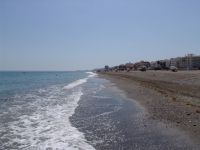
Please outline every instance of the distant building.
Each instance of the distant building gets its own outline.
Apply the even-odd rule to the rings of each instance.
[[[192,61],[192,67],[195,69],[200,69],[200,56],[192,56],[191,63]]]
[[[126,63],[125,65],[127,71],[128,70],[129,71],[134,69],[134,64],[129,62],[130,63]]]
[[[152,61],[150,64],[150,69],[154,70],[158,70],[158,68],[161,68],[160,63],[159,65],[158,61]]]
[[[150,62],[146,61],[141,61],[134,64],[134,70],[138,70],[140,68],[145,66],[146,68],[150,68],[151,65]]]
[[[162,70],[168,70],[170,67],[170,60],[167,59],[158,61],[157,62],[160,66]]]
[[[150,69],[155,70],[166,70],[170,68],[170,60],[166,59],[165,60],[153,61],[150,63],[150,67],[151,65]]]
[[[122,64],[118,66],[110,67],[107,65],[103,68],[102,69],[98,69],[98,71],[117,71],[115,72],[122,71],[130,71],[134,69],[135,70],[141,70],[141,68],[151,69],[156,70],[167,70],[171,68],[172,67],[177,68],[181,70],[185,70],[200,69],[200,55],[197,55],[189,54],[183,57],[179,57],[168,59],[156,61],[152,61],[151,63],[147,61],[143,61],[137,62],[134,64],[130,62],[125,64]]]
[[[124,64],[120,64],[122,65],[119,65],[119,71],[125,71],[126,70],[126,66]]]
[[[177,67],[178,63],[177,65],[178,59],[179,58],[171,58],[170,61],[170,66],[174,66]]]
[[[169,59],[165,59],[164,61],[167,68],[170,68],[170,60]]]
[[[189,54],[183,57],[171,58],[170,61],[170,66],[174,66],[180,69],[186,70],[185,69],[189,70],[194,69],[200,69],[200,56],[196,56],[192,54]]]

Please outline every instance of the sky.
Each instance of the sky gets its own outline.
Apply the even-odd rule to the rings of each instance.
[[[98,68],[107,65],[111,66],[129,62],[136,62],[141,60],[145,60],[149,61],[175,57],[179,56],[183,56],[188,53],[192,53],[200,55],[200,0],[0,0],[0,70],[78,70]]]

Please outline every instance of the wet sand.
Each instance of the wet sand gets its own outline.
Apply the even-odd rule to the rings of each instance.
[[[108,79],[115,84],[122,90],[126,93],[128,97],[134,99],[141,104],[145,108],[152,119],[159,120],[174,127],[177,127],[187,134],[195,143],[200,143],[200,71],[180,71],[175,73],[168,71],[152,71],[142,72],[137,71],[133,72],[122,72],[114,73],[116,72],[106,73],[100,74],[101,77]]]
[[[183,132],[176,128],[149,117],[149,113],[138,102],[133,99],[128,98],[127,95],[114,84],[107,80],[99,78],[95,78],[89,80],[85,85],[86,89],[85,94],[82,96],[74,115],[70,118],[71,124],[75,127],[80,131],[83,132],[89,144],[90,144],[98,150],[124,150],[128,149],[133,150],[158,150],[162,149],[169,150],[198,150],[199,147],[192,142],[185,132]]]

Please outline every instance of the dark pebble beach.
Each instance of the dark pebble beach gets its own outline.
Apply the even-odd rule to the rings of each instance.
[[[162,149],[167,150],[187,150],[198,149],[199,147],[193,143],[187,135],[182,131],[168,124],[163,123],[157,120],[152,119],[146,110],[138,103],[133,99],[128,99],[124,92],[118,89],[114,84],[107,80],[96,77],[89,80],[87,84],[85,84],[87,91],[84,91],[85,94],[82,96],[74,115],[70,119],[72,125],[76,127],[79,131],[83,132],[89,144],[93,146],[98,150],[158,150]]]

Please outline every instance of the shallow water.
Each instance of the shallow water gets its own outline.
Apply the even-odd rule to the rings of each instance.
[[[19,72],[9,73],[4,72],[1,79],[2,86],[1,84],[0,119],[0,149],[35,149],[33,150],[43,149],[95,149],[87,143],[83,133],[79,132],[76,128],[72,126],[69,117],[73,115],[76,107],[78,106],[78,102],[83,94],[81,85],[86,82],[92,73],[87,74],[84,72],[69,72],[65,73],[55,72],[48,73],[40,72],[36,72],[25,74]],[[24,75],[27,79],[23,79]],[[54,79],[55,81],[50,81]]]

